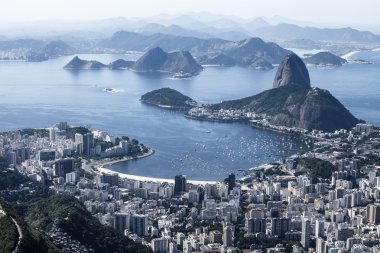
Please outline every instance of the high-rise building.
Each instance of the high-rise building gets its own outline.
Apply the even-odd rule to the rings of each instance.
[[[68,127],[68,126],[67,122],[59,122],[57,126],[59,130],[64,131],[66,131]]]
[[[233,240],[233,235],[234,231],[233,226],[229,225],[225,225],[223,229],[223,246],[226,247],[230,247],[234,245]]]
[[[131,224],[132,232],[140,236],[148,236],[148,222],[147,217],[146,215],[134,214],[133,214],[131,218]]]
[[[266,219],[248,219],[247,221],[246,219],[246,223],[247,233],[250,234],[254,234],[262,232],[266,233]]]
[[[7,153],[7,157],[6,159],[9,164],[11,164],[16,165],[17,161],[17,156],[16,152],[12,151],[11,151]]]
[[[128,141],[122,140],[119,144],[120,148],[122,148],[123,152],[123,154],[128,154],[129,152],[129,145]]]
[[[319,253],[325,253],[325,242],[323,238],[317,238],[316,243],[316,252]]]
[[[177,245],[181,246],[182,247],[183,247],[183,243],[186,237],[185,236],[183,233],[179,232],[178,234],[177,232]]]
[[[309,249],[310,241],[310,233],[311,231],[310,220],[306,218],[302,218],[302,229],[301,240],[301,244],[305,250]]]
[[[104,183],[108,183],[110,187],[114,186],[118,186],[119,184],[119,177],[118,173],[103,173],[101,177],[101,182]]]
[[[185,239],[183,243],[183,253],[192,253],[192,246],[190,241]]]
[[[280,238],[284,238],[286,232],[290,231],[290,219],[286,218],[273,218],[271,222],[271,233],[272,235],[276,235]]]
[[[228,194],[236,185],[236,178],[234,173],[230,173],[228,177]]]
[[[315,229],[315,235],[318,239],[318,237],[323,237],[324,235],[324,222],[325,224],[324,220],[316,220]]]
[[[213,243],[218,243],[222,244],[223,241],[222,234],[221,232],[216,230],[217,231],[211,231],[210,234],[210,242]]]
[[[57,129],[52,127],[50,128],[49,129],[49,138],[50,142],[55,142],[56,140],[56,133]]]
[[[82,154],[83,152],[83,135],[79,133],[76,133],[74,139],[76,151],[78,154]]]
[[[115,213],[114,214],[114,228],[119,231],[123,233],[124,233],[125,230],[129,230],[130,223],[128,222],[130,221],[129,218],[130,217],[128,213],[123,213],[117,212]]]
[[[64,177],[65,179],[66,174],[72,172],[74,169],[74,159],[72,158],[63,158],[65,159],[60,159],[54,163],[54,172],[55,176],[57,176]]]
[[[30,148],[22,147],[23,148],[19,148],[15,150],[17,157],[17,163],[19,164],[30,158],[31,149]]]
[[[177,253],[177,246],[175,242],[170,242],[169,245],[169,253]]]
[[[367,218],[369,223],[372,224],[378,225],[380,221],[380,204],[376,203],[372,204],[367,205]]]
[[[192,190],[190,191],[189,192],[189,203],[198,203],[199,201],[199,194],[197,190]]]
[[[48,150],[40,150],[39,153],[39,160],[42,161],[48,161],[55,160],[56,154],[55,150],[50,150],[46,149]]]
[[[167,237],[162,237],[160,238],[156,238],[151,241],[151,246],[153,253],[168,253],[169,251],[169,238]]]
[[[176,175],[175,177],[174,194],[176,195],[180,195],[184,192],[186,191],[186,176],[182,175]]]
[[[94,152],[94,138],[92,133],[87,133],[83,135],[83,154],[87,156],[92,156]]]
[[[66,183],[75,183],[79,181],[80,177],[78,172],[74,171],[75,172],[66,173]]]

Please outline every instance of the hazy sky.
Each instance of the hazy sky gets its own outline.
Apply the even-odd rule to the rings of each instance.
[[[41,20],[52,19],[84,19],[89,20],[106,18],[118,16],[133,17],[143,17],[156,15],[164,13],[173,14],[180,14],[188,12],[193,12],[206,11],[218,14],[233,15],[245,18],[250,18],[260,16],[270,17],[276,15],[299,20],[330,24],[355,24],[380,25],[380,0],[132,0],[22,0],[0,0],[0,9],[1,11],[0,20],[7,21]]]

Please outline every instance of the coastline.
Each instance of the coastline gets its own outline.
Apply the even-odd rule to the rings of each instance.
[[[106,158],[99,160],[91,161],[90,163],[86,163],[86,162],[82,160],[82,168],[86,171],[90,172],[93,174],[99,174],[98,171],[99,168],[109,165],[112,165],[116,163],[128,161],[135,160],[148,157],[149,156],[154,154],[156,152],[152,149],[148,149],[150,150],[146,153],[135,157],[127,156],[120,158]]]
[[[152,149],[148,149],[150,150],[146,153],[142,155],[135,157],[124,157],[120,159],[116,159],[103,161],[97,161],[84,165],[89,169],[94,173],[100,175],[98,174],[104,173],[109,174],[116,173],[122,178],[134,180],[138,181],[155,182],[161,183],[165,182],[170,183],[174,183],[174,179],[170,179],[158,178],[142,176],[132,175],[124,173],[114,171],[110,169],[104,168],[104,166],[111,165],[122,162],[145,158],[149,156],[154,154],[156,152]],[[218,183],[218,181],[205,181],[191,180],[186,181],[188,182],[195,185],[199,185],[214,184]]]
[[[151,177],[140,176],[132,175],[124,173],[116,172],[106,168],[100,167],[96,170],[100,173],[105,173],[109,174],[114,173],[118,173],[119,177],[123,178],[128,179],[139,181],[154,182],[161,183],[165,182],[170,183],[174,183],[174,179],[155,178]],[[191,180],[187,180],[187,182],[196,185],[216,184],[218,183],[218,181],[205,181]]]
[[[341,58],[346,59],[344,60],[349,60],[349,58],[358,53],[362,51],[358,50],[355,50],[353,51],[352,51],[341,56]]]

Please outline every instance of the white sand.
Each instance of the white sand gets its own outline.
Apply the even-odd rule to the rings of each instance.
[[[354,51],[350,52],[340,57],[346,60],[349,60],[349,58],[356,54],[360,52],[361,51]]]
[[[113,171],[112,170],[101,167],[98,167],[97,170],[101,173],[118,173],[120,178],[125,178],[138,181],[157,182],[161,183],[163,182],[174,183],[174,179],[168,179],[158,178],[139,176],[126,174]],[[204,181],[188,180],[187,182],[196,185],[198,185],[215,184],[219,182],[215,181]]]

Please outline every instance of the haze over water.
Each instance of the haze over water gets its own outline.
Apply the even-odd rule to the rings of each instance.
[[[182,173],[194,180],[221,180],[231,171],[236,171],[241,168],[250,168],[262,163],[277,160],[283,156],[291,155],[301,148],[306,149],[305,143],[293,137],[259,129],[252,128],[248,125],[204,122],[185,119],[181,113],[169,111],[139,103],[140,96],[149,91],[163,87],[171,87],[201,102],[212,103],[253,95],[271,87],[276,69],[264,72],[235,67],[231,68],[208,67],[198,76],[192,79],[174,80],[163,74],[140,74],[125,70],[98,70],[69,71],[61,68],[73,57],[69,56],[38,63],[26,62],[0,62],[0,127],[2,131],[31,127],[47,127],[59,121],[65,121],[77,125],[87,125],[117,135],[125,135],[137,139],[146,145],[156,150],[156,155],[133,162],[116,164],[110,167],[116,171],[137,175],[164,178],[173,178],[175,174]],[[320,69],[309,67],[312,85],[327,89],[343,103],[355,116],[380,126],[380,86],[378,82],[380,78],[379,65],[380,51],[362,53],[354,57],[365,56],[375,63],[371,65],[348,64],[336,69]],[[135,59],[140,55],[82,55],[81,58],[101,60],[104,64],[120,58]],[[105,92],[103,88],[116,88],[118,93]]]

